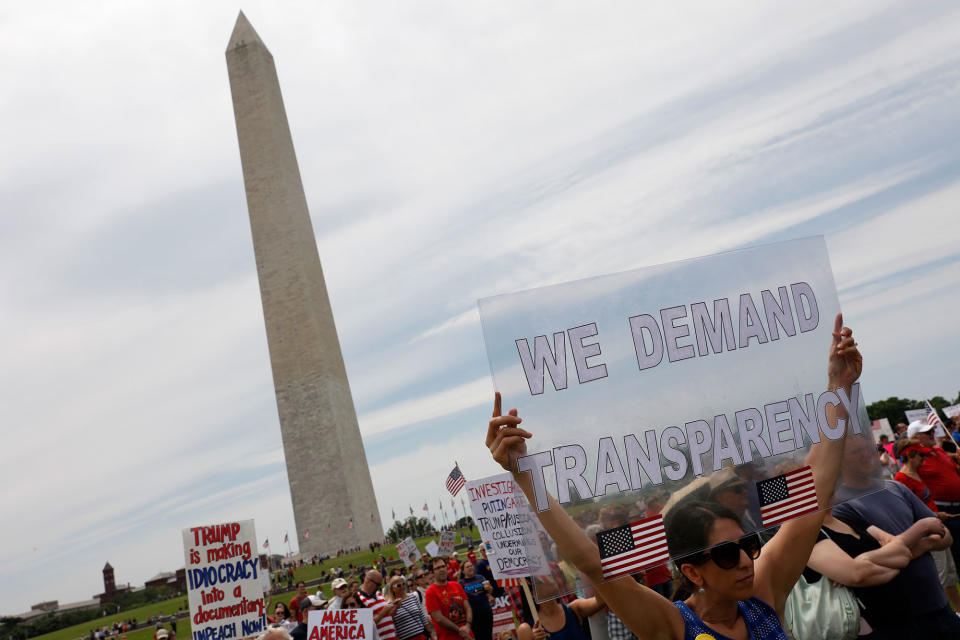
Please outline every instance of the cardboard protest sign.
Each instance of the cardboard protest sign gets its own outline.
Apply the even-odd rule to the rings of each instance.
[[[960,414],[960,404],[955,405],[951,405],[943,407],[942,411],[948,418],[952,418]]]
[[[456,535],[455,531],[448,530],[442,532],[439,547],[438,555],[443,556],[449,556],[453,554],[455,545]]]
[[[265,603],[253,519],[208,526],[197,526],[182,531],[191,619],[192,640],[224,640],[245,638],[257,635],[266,628]]]
[[[883,418],[881,419],[872,421],[872,429],[875,439],[878,439],[880,435],[885,435],[889,438],[891,442],[894,440],[894,435],[890,424],[888,418]]]
[[[398,543],[396,547],[400,558],[407,567],[411,566],[419,560],[423,556],[412,537],[408,537]]]
[[[539,545],[541,526],[525,497],[508,472],[468,482],[466,488],[474,520],[487,550],[488,560],[495,579],[513,578],[547,574],[549,570],[546,559]]]
[[[502,392],[505,410],[516,407],[533,437],[527,443],[527,455],[515,461],[518,471],[529,472],[534,488],[532,506],[540,512],[549,508],[548,493],[584,528],[595,523],[605,579],[636,573],[701,549],[667,545],[671,536],[665,524],[691,500],[711,500],[728,506],[738,515],[746,532],[757,531],[819,509],[813,474],[805,459],[812,445],[851,436],[873,439],[859,384],[834,390],[826,388],[828,356],[839,303],[823,237],[817,237],[741,250],[480,300],[479,306],[487,352],[496,388]],[[844,499],[880,488],[880,467],[874,459],[865,489],[843,488]],[[561,592],[574,590],[570,584],[558,585]]]
[[[516,627],[513,607],[509,596],[505,594],[496,598],[492,609],[493,615],[493,620],[492,637],[497,639],[502,631],[513,631]]]
[[[425,548],[426,552],[432,557],[435,557],[439,555],[439,547],[436,542],[436,541],[432,540],[427,543]]]
[[[373,611],[369,609],[359,609],[318,610],[311,610],[308,614],[308,630],[307,640],[374,640]]]

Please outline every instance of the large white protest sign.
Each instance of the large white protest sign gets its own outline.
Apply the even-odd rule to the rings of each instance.
[[[191,619],[192,640],[224,640],[245,638],[257,635],[266,628],[265,602],[253,519],[208,526],[201,526],[184,529],[182,533],[185,556],[186,572]]]
[[[307,640],[374,640],[373,613],[372,609],[353,609],[321,610],[311,610],[308,614],[308,631]]]
[[[453,554],[455,546],[457,533],[451,530],[447,530],[442,532],[439,546],[438,555],[443,556],[449,556]]]
[[[439,547],[436,541],[432,540],[427,543],[425,547],[426,552],[432,557],[435,557],[439,555]]]
[[[547,574],[549,570],[546,559],[539,545],[539,536],[542,528],[522,493],[509,473],[504,473],[468,482],[466,487],[474,520],[484,543],[491,569],[496,580]]]
[[[943,407],[942,411],[947,417],[952,418],[956,416],[960,415],[960,404],[955,405],[951,405]]]
[[[884,435],[888,437],[892,443],[894,439],[894,435],[890,424],[888,418],[883,418],[881,419],[872,421],[872,429],[875,439],[879,439],[879,436]]]
[[[481,300],[479,305],[486,347],[496,387],[504,396],[504,411],[517,406],[525,428],[534,434],[517,468],[531,474],[536,510],[546,510],[548,493],[583,527],[599,522],[602,529],[597,535],[605,578],[627,575],[703,549],[666,545],[671,533],[663,525],[691,499],[711,500],[727,505],[740,517],[745,531],[758,531],[818,509],[812,474],[805,457],[813,443],[838,440],[849,434],[872,437],[859,385],[827,390],[827,365],[835,318],[840,309],[824,241],[817,237],[741,250]],[[879,489],[880,464],[874,459],[867,489],[844,490],[845,498]]]
[[[403,562],[407,567],[411,566],[421,558],[422,554],[412,537],[407,537],[398,543],[396,546],[399,556]]]

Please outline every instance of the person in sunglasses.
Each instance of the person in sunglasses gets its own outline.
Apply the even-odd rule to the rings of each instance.
[[[357,592],[349,593],[341,599],[340,609],[363,608],[364,607]]]
[[[598,547],[551,496],[549,509],[536,515],[559,549],[594,585],[595,591],[639,639],[695,640],[698,636],[742,640],[787,640],[781,620],[786,599],[804,569],[824,518],[822,511],[784,523],[761,550],[756,534],[745,535],[737,514],[727,508],[712,502],[687,502],[668,512],[665,522],[667,544],[685,586],[692,592],[684,599],[673,602],[628,577],[604,582]],[[520,419],[515,408],[502,415],[500,393],[495,395],[493,416],[488,425],[486,445],[495,461],[512,474],[530,501],[535,502],[530,474],[515,472],[517,458],[526,455],[526,441],[533,434],[519,427]],[[862,359],[849,328],[842,326],[842,316],[836,315],[826,370],[829,389],[849,389],[862,372]],[[829,505],[839,476],[845,440],[823,440],[810,448],[806,461],[812,469],[819,505]],[[846,415],[839,406],[829,416],[831,423]],[[680,557],[681,551],[695,548],[709,550]]]

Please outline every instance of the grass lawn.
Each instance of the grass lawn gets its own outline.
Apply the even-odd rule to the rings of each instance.
[[[187,596],[183,596],[109,615],[36,637],[31,640],[71,640],[88,637],[91,629],[111,625],[114,621],[134,618],[141,622],[147,618],[159,614],[165,616],[173,614],[181,607],[186,608]],[[294,583],[301,581],[308,582],[323,578],[323,588],[326,599],[331,597],[329,568],[342,566],[346,573],[348,564],[372,566],[380,554],[397,559],[398,555],[394,544],[383,545],[376,554],[368,550],[329,559],[317,565],[308,565],[295,569]],[[145,628],[125,633],[127,640],[153,640],[153,628]],[[188,618],[183,618],[177,621],[177,640],[190,640],[190,623]],[[295,589],[268,596],[268,606],[280,601],[288,603],[295,594]],[[478,544],[480,539],[477,527],[459,529],[460,533],[468,533]],[[439,544],[439,536],[426,536],[415,539],[421,549],[431,540],[436,539]],[[272,612],[272,605],[267,610]],[[281,584],[286,585],[285,579]]]

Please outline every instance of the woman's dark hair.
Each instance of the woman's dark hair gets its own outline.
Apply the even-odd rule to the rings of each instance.
[[[288,606],[282,602],[278,602],[274,604],[274,611],[277,604],[281,605],[283,608],[284,621],[291,617],[291,613]]]
[[[700,554],[677,557],[678,554],[688,553],[692,550],[702,550],[708,546],[710,533],[717,519],[729,519],[741,525],[740,519],[733,511],[722,505],[713,502],[699,501],[690,501],[678,505],[671,509],[665,520],[666,539],[671,556],[675,558],[675,564],[678,575],[675,579],[675,589],[671,600],[684,600],[691,595],[695,587],[680,570],[681,565],[696,561]]]

